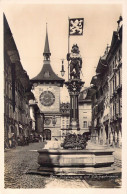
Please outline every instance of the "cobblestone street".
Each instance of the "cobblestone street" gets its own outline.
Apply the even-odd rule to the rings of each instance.
[[[5,188],[43,188],[45,185],[45,178],[41,176],[25,174],[28,169],[34,166],[35,166],[35,169],[38,165],[37,162],[37,158],[38,154],[35,150],[36,148],[36,150],[42,147],[42,143],[32,143],[34,144],[29,144],[29,146],[25,146],[21,147],[19,146],[15,149],[9,150],[5,152]]]
[[[19,146],[15,149],[7,150],[5,153],[5,188],[40,188],[61,187],[65,187],[69,188],[70,187],[81,188],[88,187],[88,185],[84,182],[86,181],[81,181],[80,179],[70,180],[68,183],[68,180],[64,179],[59,179],[55,177],[46,177],[38,175],[32,175],[26,174],[27,170],[30,169],[37,169],[38,167],[37,161],[38,153],[35,151],[42,148],[43,147],[43,143],[34,143],[27,146],[21,147]]]
[[[48,177],[39,175],[31,174],[26,174],[26,172],[30,169],[36,169],[38,168],[37,159],[38,155],[37,150],[42,148],[43,147],[43,143],[39,142],[40,143],[32,143],[27,146],[17,146],[16,148],[8,150],[5,151],[5,188],[56,188],[80,188],[99,187],[97,188],[106,187],[110,187],[108,188],[115,187],[119,187],[121,183],[119,178],[115,180],[106,180],[108,181],[100,180],[87,180],[86,178],[80,177],[65,177],[67,176],[59,177],[52,176]]]

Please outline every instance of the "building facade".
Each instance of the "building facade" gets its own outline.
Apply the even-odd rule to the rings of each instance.
[[[111,135],[113,138],[113,144],[115,144],[117,146],[121,146],[122,142],[122,17],[120,17],[118,21],[118,27],[117,31],[113,33],[112,41],[110,51],[107,59],[109,63],[109,84],[110,106],[110,121]]]
[[[29,94],[30,89],[30,85],[29,78],[26,72],[23,68],[21,63],[20,60],[19,54],[14,40],[9,26],[5,16],[4,17],[4,123],[5,147],[12,147],[12,137],[16,145],[17,143],[19,135],[20,136],[27,137],[29,136],[30,126],[30,117],[29,102],[30,92]]]
[[[100,58],[96,71],[97,75],[92,78],[91,84],[94,84],[94,87],[95,91],[92,97],[92,129],[93,129],[92,133],[92,137],[95,142],[97,141],[97,142],[105,144],[107,141],[108,137],[108,133],[109,115],[109,97],[108,78],[108,72],[109,74],[108,67],[106,62],[106,58],[108,53],[108,49],[106,49],[106,50],[103,57]]]
[[[92,88],[94,89],[94,93],[92,97],[92,137],[93,141],[98,142],[102,144],[107,144],[112,146],[116,146],[120,147],[122,143],[122,18],[121,15],[118,21],[117,20],[118,26],[118,27],[117,31],[114,31],[112,36],[111,47],[107,46],[104,56],[100,57],[96,70],[96,76],[93,76],[92,81],[91,79]]]
[[[79,95],[79,116],[80,132],[82,134],[88,132],[92,131],[91,130],[91,123],[92,113],[91,98],[90,91],[87,87],[86,89],[82,91]]]

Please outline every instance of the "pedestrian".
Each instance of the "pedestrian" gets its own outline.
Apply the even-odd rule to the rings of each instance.
[[[29,145],[29,138],[27,136],[26,139],[27,145]]]
[[[25,135],[23,135],[23,147],[25,144]]]
[[[39,137],[41,143],[42,141],[43,143],[43,138],[41,134]]]
[[[23,135],[21,133],[19,137],[20,137],[20,145],[23,146]]]
[[[11,149],[12,145],[12,138],[10,136],[9,141],[9,146]]]
[[[4,141],[4,149],[8,149],[9,147],[9,146],[6,139]]]
[[[113,143],[113,135],[111,131],[110,136],[110,144],[112,147]]]
[[[11,140],[12,138],[12,146],[11,144],[12,148],[14,148],[16,147],[16,141],[13,133]]]
[[[18,135],[17,140],[18,146],[22,145],[21,144],[20,137]]]
[[[118,141],[117,136],[117,132],[115,130],[115,144],[117,147],[117,139]]]

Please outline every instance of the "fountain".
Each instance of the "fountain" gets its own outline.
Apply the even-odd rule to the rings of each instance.
[[[90,173],[106,173],[111,170],[111,166],[114,162],[113,150],[103,147],[98,149],[94,148],[87,148],[87,141],[84,136],[80,134],[79,118],[78,101],[78,96],[84,83],[80,78],[80,74],[82,66],[82,59],[80,55],[79,48],[77,44],[72,46],[71,53],[67,55],[67,59],[69,63],[69,80],[65,83],[68,89],[70,97],[70,120],[69,133],[65,138],[63,144],[59,141],[51,142],[45,146],[43,150],[38,150],[39,155],[38,158],[38,163],[40,166],[37,171],[41,174],[52,174],[59,175],[63,174],[68,175],[82,175]]]

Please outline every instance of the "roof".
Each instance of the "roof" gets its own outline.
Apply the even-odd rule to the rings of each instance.
[[[15,80],[17,78],[21,80],[22,86],[26,89],[28,89],[30,87],[29,76],[28,76],[26,71],[24,69],[21,63],[19,53],[15,42],[9,25],[7,20],[5,14],[3,14],[4,33],[4,60],[7,61],[7,65],[10,65],[13,72],[13,68],[14,69],[16,70],[12,73],[12,77],[13,75]]]
[[[114,51],[115,53],[118,47],[119,49],[119,46],[122,42],[122,25],[119,30],[120,31],[114,31],[113,34],[112,38],[111,45],[108,55],[107,59],[108,57],[108,63],[112,58],[113,54],[114,56]]]
[[[4,28],[4,49],[9,50],[7,51],[11,50],[15,50],[17,53],[19,60],[20,58],[17,47],[14,40],[13,35],[11,31],[10,27],[6,18],[5,14],[3,14],[3,18]]]
[[[49,81],[53,81],[62,82],[63,84],[64,80],[64,79],[61,78],[56,75],[53,70],[50,64],[50,62],[48,63],[44,63],[44,64],[40,72],[37,76],[30,80],[33,81],[38,82]]]
[[[103,56],[101,57],[100,58],[96,69],[96,73],[103,73],[107,67],[107,63],[106,58],[107,60],[108,51],[106,47],[106,50]]]
[[[86,100],[89,99],[87,100],[91,100],[92,97],[95,91],[96,90],[91,89],[93,88],[88,88],[87,97],[86,95]]]
[[[80,92],[78,101],[80,102],[78,103],[91,102],[91,98],[92,96],[91,92],[89,88],[86,88],[86,89],[81,92]]]

